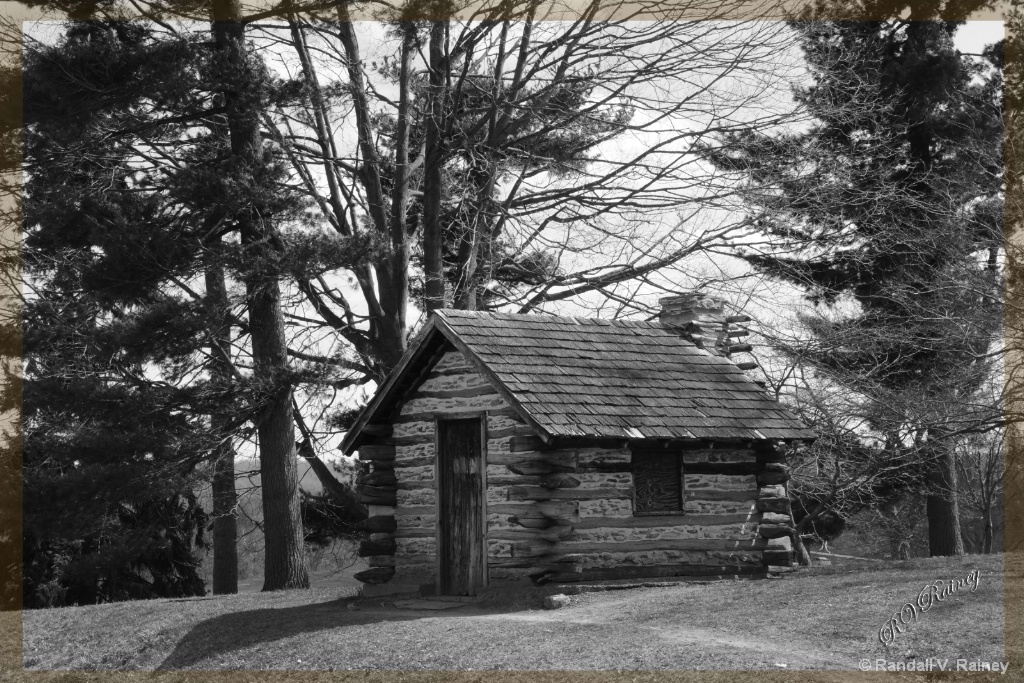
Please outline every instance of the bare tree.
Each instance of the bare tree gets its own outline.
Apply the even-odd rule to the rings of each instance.
[[[788,43],[788,31],[780,24],[674,20],[672,12],[686,10],[654,3],[631,5],[594,0],[571,19],[553,21],[536,2],[505,2],[482,8],[468,20],[454,19],[457,7],[448,4],[388,6],[377,15],[388,23],[359,33],[347,6],[287,15],[287,29],[268,23],[262,38],[279,60],[279,69],[300,79],[308,96],[301,108],[282,107],[265,121],[291,159],[295,182],[312,201],[320,220],[337,233],[372,244],[367,259],[338,276],[298,283],[313,313],[339,333],[374,378],[388,372],[405,349],[410,307],[504,308],[528,313],[567,300],[580,307],[622,306],[624,314],[640,313],[636,287],[678,289],[679,264],[745,237],[749,225],[714,212],[731,190],[714,170],[696,160],[695,151],[718,133],[766,128],[786,120],[777,88],[786,72],[780,63]],[[599,20],[613,13],[616,23]]]
[[[976,435],[958,442],[956,451],[961,497],[968,506],[981,517],[983,526],[981,545],[982,552],[988,554],[993,551],[994,531],[994,515],[1003,495],[1006,472],[1004,465],[1004,456],[1005,441],[1002,429],[988,433]]]
[[[861,511],[871,511],[880,530],[890,527],[899,517],[895,509],[906,492],[921,490],[921,469],[935,457],[925,446],[902,433],[905,422],[893,421],[889,430],[877,431],[879,423],[874,403],[845,389],[805,375],[798,364],[788,382],[792,392],[785,398],[800,416],[817,431],[819,438],[809,447],[795,451],[790,457],[791,477],[789,492],[794,505],[793,538],[798,561],[810,565],[810,558],[803,539],[810,535],[826,542],[841,532],[847,519]]]

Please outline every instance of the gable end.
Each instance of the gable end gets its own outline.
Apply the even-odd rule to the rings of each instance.
[[[373,424],[390,424],[403,401],[421,385],[446,352],[454,350],[460,352],[474,370],[484,377],[495,390],[520,416],[536,433],[544,443],[550,443],[552,438],[529,413],[519,400],[490,368],[486,365],[445,321],[441,315],[434,315],[410,346],[406,353],[367,406],[360,414],[341,444],[341,451],[346,455],[350,455],[374,436],[367,431],[367,426]]]

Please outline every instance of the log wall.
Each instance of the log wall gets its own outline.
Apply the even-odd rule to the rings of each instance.
[[[649,576],[745,574],[764,573],[766,564],[788,564],[788,503],[784,454],[770,446],[690,449],[683,452],[684,510],[680,515],[634,516],[630,449],[587,447],[545,450],[530,428],[458,351],[449,351],[405,400],[391,426],[391,435],[360,449],[360,457],[372,461],[370,476],[361,488],[364,502],[370,503],[368,526],[377,528],[362,550],[372,569],[356,577],[368,583],[394,582],[408,585],[434,583],[436,568],[436,484],[434,480],[434,415],[487,414],[486,473],[488,572],[490,580],[531,578],[537,581],[566,581]]]

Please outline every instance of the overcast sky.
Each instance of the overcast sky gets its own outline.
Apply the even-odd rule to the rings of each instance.
[[[1004,29],[1004,21],[976,21],[968,22],[959,29],[953,42],[962,53],[980,53],[984,46],[997,42],[1003,37]]]

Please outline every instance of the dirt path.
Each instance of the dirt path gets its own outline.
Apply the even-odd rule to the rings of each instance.
[[[569,626],[605,626],[617,629],[627,628],[642,639],[655,638],[662,642],[665,649],[675,653],[684,650],[718,648],[747,651],[753,659],[768,653],[777,653],[772,664],[778,668],[823,669],[844,668],[837,665],[835,655],[824,650],[799,646],[790,640],[757,639],[747,638],[716,629],[709,629],[675,623],[667,623],[662,619],[645,623],[643,619],[630,618],[629,614],[636,601],[636,595],[629,591],[614,599],[608,594],[558,610],[521,612],[510,614],[493,614],[465,617],[481,621],[524,622],[562,627]]]

